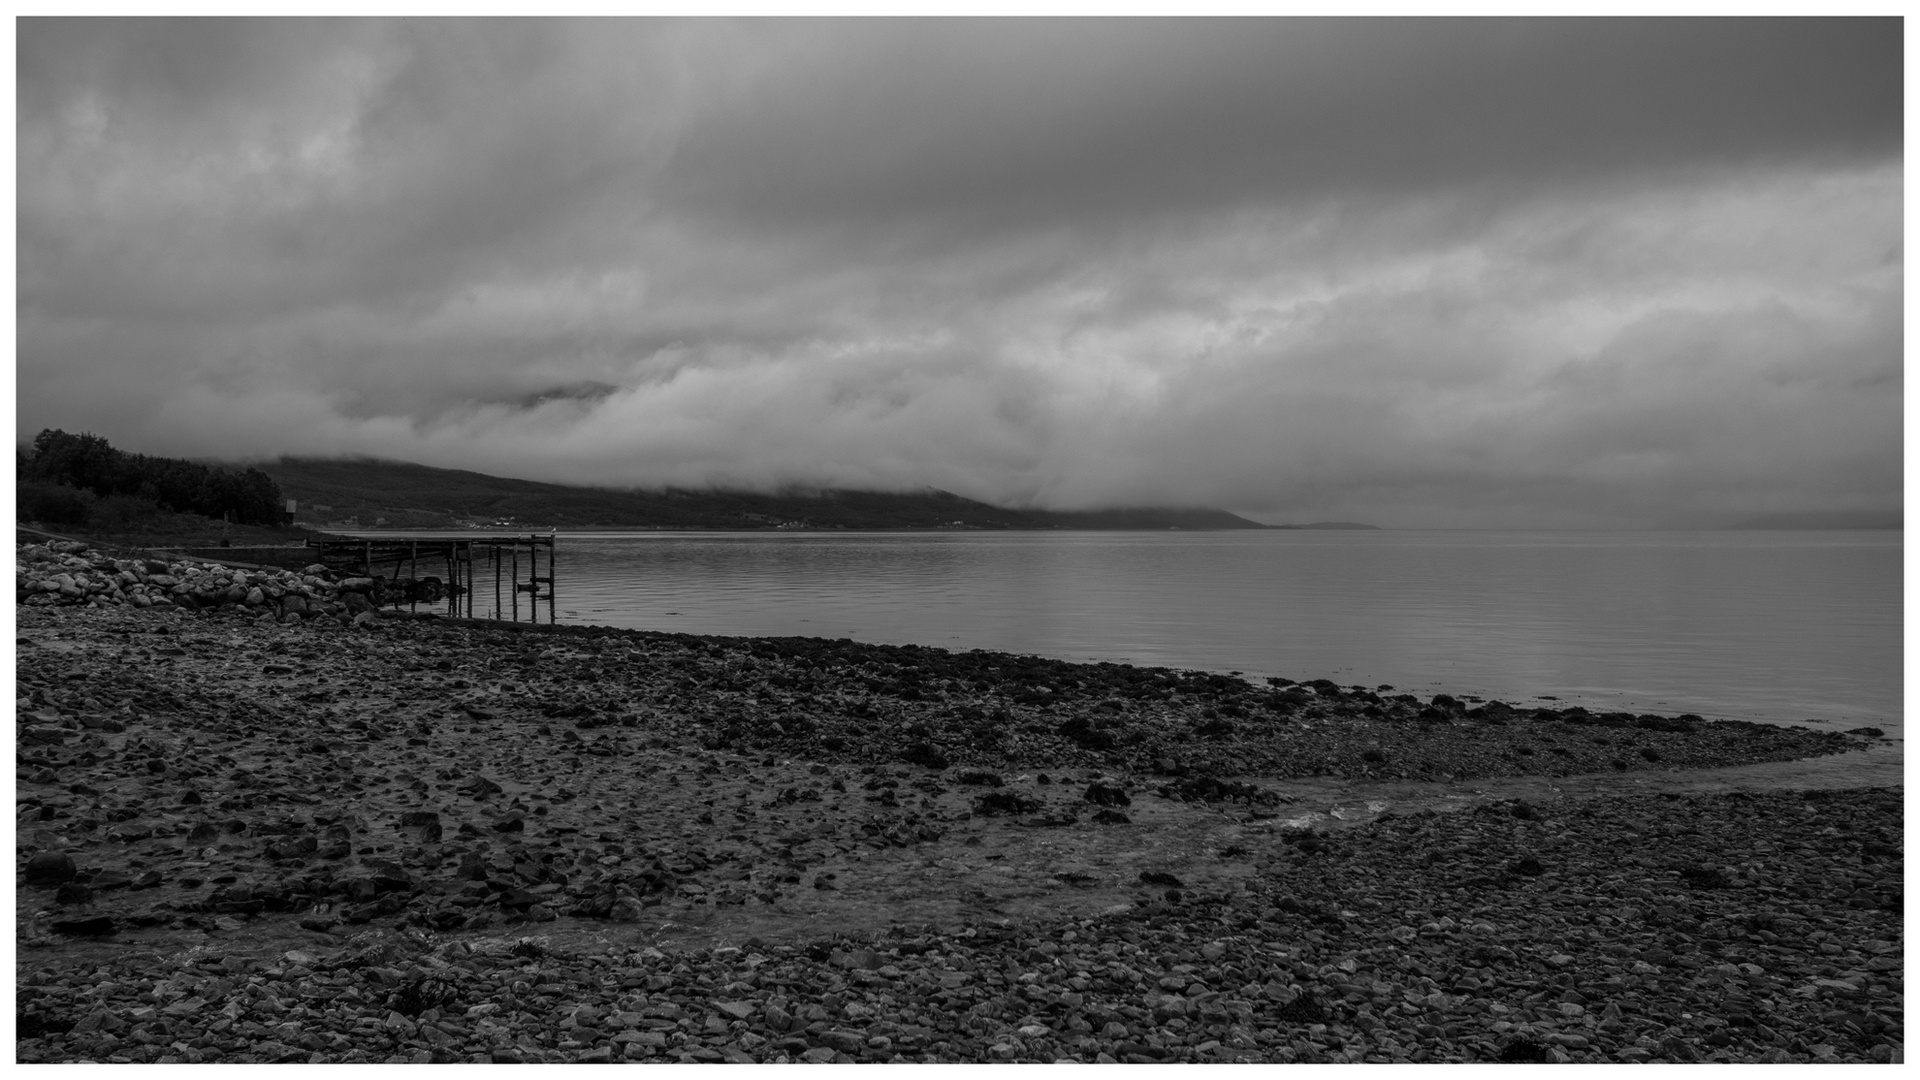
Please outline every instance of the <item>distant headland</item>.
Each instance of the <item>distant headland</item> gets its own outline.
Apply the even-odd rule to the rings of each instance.
[[[736,530],[1028,530],[1191,531],[1377,528],[1347,521],[1272,526],[1214,508],[1148,506],[1076,510],[1021,509],[993,505],[929,487],[913,491],[794,489],[771,492],[718,489],[621,489],[553,484],[367,457],[279,459],[239,466],[126,453],[98,435],[49,429],[18,449],[18,522],[119,539],[216,535],[222,541],[303,538],[317,531],[489,529]]]
[[[378,459],[283,458],[258,464],[292,504],[294,521],[319,529],[404,529],[472,527],[740,530],[902,530],[1255,530],[1275,528],[1219,509],[1145,507],[1068,511],[1004,508],[932,488],[903,492],[826,489],[774,493],[699,489],[624,490],[552,484]]]

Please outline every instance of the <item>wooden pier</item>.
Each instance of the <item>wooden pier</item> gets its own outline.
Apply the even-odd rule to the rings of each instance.
[[[541,622],[543,604],[546,624],[556,623],[554,535],[523,536],[346,538],[308,541],[308,547],[317,551],[317,561],[335,572],[374,579],[376,605],[406,606],[417,612],[421,605],[445,604],[447,617],[484,618],[521,621]],[[480,606],[490,596],[491,608]],[[492,578],[489,592],[485,579]]]

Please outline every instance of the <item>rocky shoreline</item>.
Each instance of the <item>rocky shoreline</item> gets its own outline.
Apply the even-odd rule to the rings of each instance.
[[[1661,773],[1847,752],[1878,735],[1509,705],[1366,688],[814,639],[745,639],[384,617],[324,574],[233,574],[29,544],[18,561],[18,1059],[24,1061],[794,1061],[1899,1060],[1902,1053],[1901,792],[1869,790],[1487,801],[1454,813],[1385,816],[1353,829],[1297,828],[1291,777],[1495,784],[1507,777]]]

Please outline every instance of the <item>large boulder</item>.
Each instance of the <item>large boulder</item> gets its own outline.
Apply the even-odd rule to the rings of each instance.
[[[29,885],[55,885],[70,881],[77,875],[77,868],[71,856],[64,852],[41,852],[30,857],[24,869],[25,882]]]

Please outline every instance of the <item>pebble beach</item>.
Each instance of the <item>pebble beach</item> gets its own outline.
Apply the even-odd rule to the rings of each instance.
[[[1893,1062],[1903,1060],[1903,798],[1898,786],[1763,779],[1776,766],[1898,753],[1881,734],[1556,708],[1282,679],[807,638],[735,638],[450,620],[378,609],[354,579],[109,554],[62,542],[17,549],[17,1061],[182,1062]],[[1730,768],[1751,779],[1701,788],[1690,779]]]

